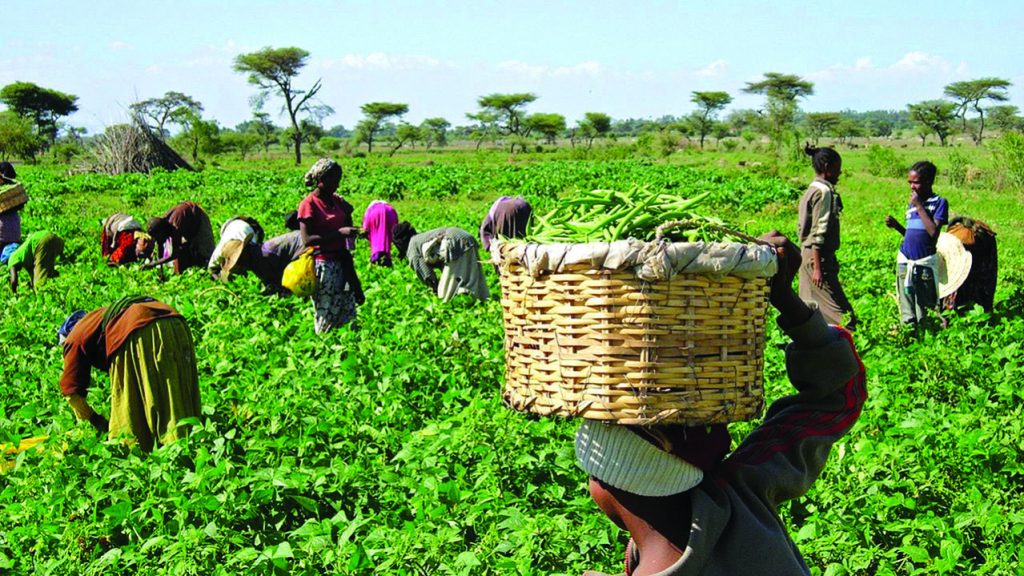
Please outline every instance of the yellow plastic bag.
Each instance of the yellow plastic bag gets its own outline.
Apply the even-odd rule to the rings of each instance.
[[[286,267],[283,273],[282,280],[282,286],[288,289],[294,294],[301,297],[310,296],[314,293],[316,284],[315,269],[312,247],[308,249]]]

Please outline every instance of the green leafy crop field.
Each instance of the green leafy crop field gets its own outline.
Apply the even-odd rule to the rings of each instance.
[[[188,198],[208,209],[215,227],[236,214],[254,215],[273,236],[304,194],[300,168],[238,169],[133,176],[63,175],[52,168],[19,166],[31,200],[23,214],[24,231],[51,230],[67,241],[61,276],[37,293],[0,291],[0,444],[46,435],[41,447],[5,455],[0,474],[0,574],[579,574],[585,569],[620,572],[624,537],[592,504],[572,453],[573,422],[526,417],[502,407],[503,356],[501,315],[494,269],[485,267],[494,298],[481,305],[463,298],[446,305],[432,296],[407,266],[369,270],[366,244],[358,247],[355,260],[367,294],[357,325],[316,337],[309,301],[262,296],[253,276],[218,286],[198,269],[161,283],[155,273],[105,266],[99,254],[100,219],[118,210],[146,219]],[[1024,272],[1021,194],[936,184],[953,209],[985,220],[1000,234],[1000,286],[992,315],[977,310],[953,319],[949,329],[915,337],[889,329],[898,320],[893,272],[898,237],[882,224],[886,214],[900,215],[908,192],[902,179],[870,175],[856,154],[848,160],[839,188],[844,197],[842,279],[863,322],[855,337],[868,371],[869,399],[859,423],[834,449],[827,467],[809,494],[782,512],[791,534],[815,574],[1015,574],[1024,571],[1024,350]],[[809,167],[793,179],[768,175],[724,161],[692,166],[632,160],[447,163],[440,159],[429,165],[346,161],[342,191],[360,213],[372,198],[388,198],[420,230],[450,224],[475,232],[492,199],[501,194],[524,193],[539,210],[572,191],[645,185],[672,193],[711,190],[709,211],[751,233],[795,229],[797,198],[811,176]],[[76,423],[56,385],[63,365],[54,329],[71,309],[100,307],[128,293],[146,293],[172,305],[186,317],[196,342],[204,422],[188,439],[150,454],[99,439],[87,424]],[[765,365],[768,401],[787,393],[779,331],[770,325]],[[104,412],[110,392],[106,376],[93,371],[92,404]],[[757,423],[733,425],[734,442]]]

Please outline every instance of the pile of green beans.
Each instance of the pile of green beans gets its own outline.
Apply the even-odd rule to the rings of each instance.
[[[638,186],[625,192],[612,190],[595,190],[561,198],[555,208],[543,215],[535,214],[527,239],[532,242],[549,243],[580,243],[596,241],[608,242],[630,238],[653,241],[658,226],[666,222],[680,220],[687,221],[687,226],[674,229],[669,238],[688,241],[737,241],[713,227],[723,225],[720,220],[698,214],[694,211],[712,192],[706,191],[687,198]]]

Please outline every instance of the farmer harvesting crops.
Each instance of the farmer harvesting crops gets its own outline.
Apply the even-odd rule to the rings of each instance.
[[[211,256],[207,267],[214,279],[220,275],[222,266],[225,260],[224,248],[227,243],[233,241],[239,241],[245,244],[251,244],[258,247],[263,242],[264,231],[257,221],[250,217],[238,216],[229,220],[223,224],[220,231],[221,237]]]
[[[928,309],[936,309],[938,305],[938,268],[937,243],[942,226],[947,222],[949,208],[946,199],[934,194],[933,186],[937,172],[936,166],[929,161],[920,161],[913,165],[908,174],[908,181],[911,191],[906,212],[906,227],[902,226],[893,216],[886,216],[886,225],[904,237],[897,255],[897,289],[902,324],[916,326],[925,319]]]
[[[57,277],[56,260],[64,251],[64,240],[49,232],[38,231],[30,235],[7,256],[6,262],[10,268],[9,283],[12,292],[17,292],[19,270],[27,271],[31,287],[36,290],[49,279]]]
[[[157,260],[144,264],[142,270],[162,265],[173,261],[175,273],[180,274],[190,267],[207,265],[214,249],[213,233],[209,218],[202,208],[193,202],[187,200],[170,209],[164,216],[151,219],[148,224],[148,232],[152,238],[157,255]]]
[[[362,221],[362,228],[370,243],[371,263],[388,267],[392,266],[391,248],[393,237],[393,231],[398,222],[397,211],[389,204],[380,200],[374,200],[369,204],[364,213]]]
[[[70,315],[57,331],[63,348],[64,370],[60,382],[61,390],[79,419],[88,421],[101,432],[109,431],[109,438],[132,435],[143,451],[151,451],[156,444],[167,444],[188,433],[181,420],[200,417],[200,397],[192,337],[184,318],[171,307],[147,297],[132,296],[120,299],[109,307],[96,309],[91,312],[78,311]],[[85,399],[91,382],[91,367],[109,372],[111,387],[110,421],[95,412]]]
[[[499,237],[518,238],[525,236],[528,223],[532,214],[532,209],[529,203],[521,196],[515,197],[501,196],[493,203],[480,227],[480,235],[482,247],[486,251],[490,250],[491,241]]]
[[[17,205],[19,206],[0,212],[0,250],[5,249],[8,245],[19,242],[21,238],[21,229],[20,210],[23,205]],[[0,189],[15,183],[16,172],[11,162],[0,162]]]
[[[589,475],[590,494],[604,513],[631,536],[626,553],[626,574],[810,574],[808,569],[789,537],[778,514],[778,506],[807,492],[823,468],[831,446],[852,427],[866,398],[864,370],[848,332],[827,326],[820,311],[802,301],[791,288],[792,279],[802,263],[796,247],[776,231],[761,238],[773,243],[780,255],[780,270],[771,281],[770,302],[779,312],[778,324],[792,339],[786,350],[787,372],[798,393],[774,401],[762,422],[727,458],[730,438],[725,425],[634,427],[586,420],[577,432],[575,445],[578,463]]]
[[[807,144],[804,152],[811,157],[816,176],[804,194],[799,205],[798,233],[803,264],[799,273],[799,293],[804,300],[816,302],[826,321],[835,325],[842,325],[844,313],[850,317],[846,328],[853,331],[857,323],[856,315],[839,281],[839,263],[835,255],[840,245],[840,218],[843,208],[842,200],[835,188],[841,174],[842,159],[833,148],[814,148]]]
[[[297,258],[306,248],[299,231],[294,231],[268,239],[259,247],[236,240],[229,241],[224,248],[224,263],[220,273],[220,279],[227,281],[231,275],[243,274],[251,269],[265,286],[265,293],[289,294],[281,285],[282,276],[287,265]]]
[[[315,188],[300,203],[297,210],[301,237],[304,245],[315,247],[315,266],[316,288],[312,296],[315,316],[315,331],[319,334],[341,326],[355,318],[357,304],[363,303],[363,294],[350,251],[346,248],[346,240],[354,238],[361,232],[352,223],[353,206],[336,194],[342,175],[342,168],[336,161],[321,157],[309,170],[304,179],[306,186]]]
[[[101,255],[107,259],[108,265],[113,266],[131,263],[147,257],[152,247],[151,238],[142,228],[141,224],[131,216],[123,213],[114,213],[103,221],[101,236]]]
[[[402,222],[395,229],[395,242],[400,255],[404,255],[419,278],[444,301],[448,302],[457,294],[469,294],[484,302],[489,297],[489,292],[478,257],[478,248],[475,238],[467,232],[458,228],[440,228],[417,234],[414,228],[407,222]],[[435,268],[442,268],[440,279],[436,276]]]

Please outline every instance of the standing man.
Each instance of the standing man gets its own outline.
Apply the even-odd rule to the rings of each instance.
[[[902,324],[916,327],[926,317],[927,309],[938,309],[938,268],[937,241],[942,227],[948,220],[948,202],[943,198],[934,194],[933,186],[937,171],[936,166],[929,161],[919,161],[909,170],[908,181],[911,190],[906,216],[906,227],[902,226],[892,215],[886,217],[886,225],[902,235],[903,240],[897,256],[897,287]]]

